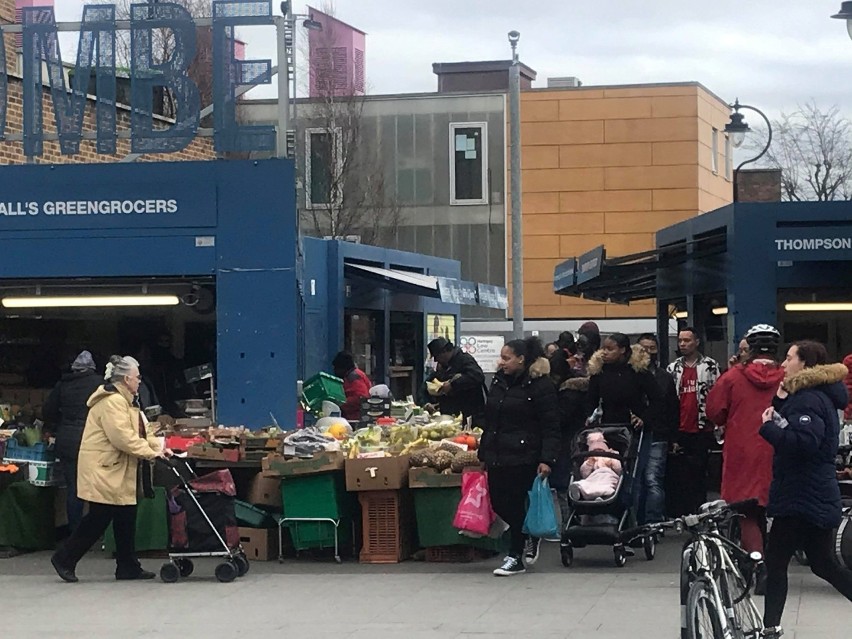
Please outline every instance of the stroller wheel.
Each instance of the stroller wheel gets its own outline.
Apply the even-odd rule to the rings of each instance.
[[[570,545],[561,545],[561,560],[564,567],[568,568],[572,566],[573,562],[573,547]]]
[[[248,558],[242,553],[238,553],[234,558],[234,562],[237,568],[237,577],[242,577],[249,572],[250,564]]]
[[[649,561],[653,560],[655,558],[656,550],[656,541],[654,536],[646,536],[643,541],[643,547],[646,559]]]
[[[215,570],[215,575],[218,581],[224,583],[229,583],[234,581],[238,574],[237,566],[229,560],[228,562],[224,562],[218,565]]]
[[[178,559],[176,563],[180,573],[180,577],[184,578],[188,577],[192,574],[194,570],[194,566],[193,562],[189,559]]]
[[[620,546],[616,546],[613,551],[614,553],[614,560],[615,566],[620,568],[626,566],[627,554],[624,548]]]
[[[160,572],[161,581],[165,583],[173,583],[177,582],[180,576],[180,572],[178,566],[170,562],[162,565]]]

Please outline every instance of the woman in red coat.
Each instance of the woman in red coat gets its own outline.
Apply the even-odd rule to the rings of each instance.
[[[708,395],[706,413],[712,422],[726,430],[723,454],[722,498],[730,503],[758,499],[759,507],[741,522],[741,543],[748,552],[763,552],[763,537],[765,529],[765,513],[772,476],[773,448],[758,434],[763,422],[762,413],[771,402],[784,378],[784,371],[775,360],[780,342],[780,333],[769,325],[758,325],[748,331],[745,338],[750,350],[748,361],[737,365],[721,376]]]

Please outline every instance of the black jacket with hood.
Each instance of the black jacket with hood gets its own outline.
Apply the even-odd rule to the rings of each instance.
[[[662,392],[649,369],[650,358],[647,352],[639,345],[633,345],[631,354],[627,362],[604,363],[602,350],[598,350],[589,361],[590,383],[588,397],[589,412],[595,409],[602,399],[603,415],[602,424],[631,424],[631,413],[647,421],[649,404],[661,400]]]
[[[104,382],[103,377],[93,370],[66,373],[50,393],[43,406],[43,415],[48,424],[52,427],[56,437],[56,452],[60,459],[77,459],[88,413],[87,401],[91,396]]]
[[[481,421],[485,403],[485,380],[484,373],[474,357],[457,348],[445,368],[441,368],[437,373],[437,379],[443,382],[450,381],[451,391],[448,395],[442,395],[437,398],[441,414],[456,415],[461,414],[466,418],[472,418],[476,422]]]
[[[494,377],[485,407],[485,428],[480,441],[479,460],[490,466],[517,466],[541,463],[553,465],[560,454],[561,428],[560,414],[556,388],[549,376],[550,368],[548,360],[542,357],[538,359],[522,374],[515,376],[506,376],[501,370]]]
[[[660,396],[656,399],[649,401],[647,413],[647,423],[653,436],[653,440],[658,442],[662,441],[666,442],[674,440],[678,434],[680,423],[680,402],[673,376],[663,368],[652,365],[651,371],[660,389]]]

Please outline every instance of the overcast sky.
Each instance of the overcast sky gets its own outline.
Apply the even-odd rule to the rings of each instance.
[[[842,22],[828,18],[839,9],[840,0],[600,0],[585,3],[577,0],[541,0],[527,3],[507,0],[336,0],[337,17],[367,32],[367,68],[370,93],[434,91],[437,86],[431,63],[509,58],[510,53],[506,33],[514,28],[521,32],[520,49],[522,62],[539,72],[537,86],[546,86],[547,77],[577,75],[585,85],[657,82],[699,81],[728,102],[739,96],[742,101],[765,109],[773,116],[813,97],[822,106],[838,105],[847,113],[852,112],[852,43]],[[275,58],[274,35],[271,31],[250,33],[249,57]],[[79,20],[84,0],[56,0],[58,20]]]

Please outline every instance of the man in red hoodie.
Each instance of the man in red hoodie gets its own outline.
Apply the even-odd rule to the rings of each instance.
[[[346,401],[341,407],[341,413],[344,418],[350,421],[358,421],[361,417],[361,410],[362,400],[369,398],[372,384],[367,375],[356,366],[353,355],[347,352],[340,352],[335,357],[332,363],[334,374],[343,380]]]
[[[763,553],[766,524],[765,513],[772,476],[773,448],[758,434],[763,422],[762,413],[770,405],[784,378],[784,370],[778,365],[776,358],[781,338],[780,333],[772,326],[760,324],[749,329],[744,337],[749,347],[749,356],[746,362],[738,364],[721,377],[708,394],[706,416],[726,433],[723,454],[722,498],[730,503],[756,499],[760,505],[741,521],[741,542],[746,551]],[[764,586],[759,576],[758,587]]]

